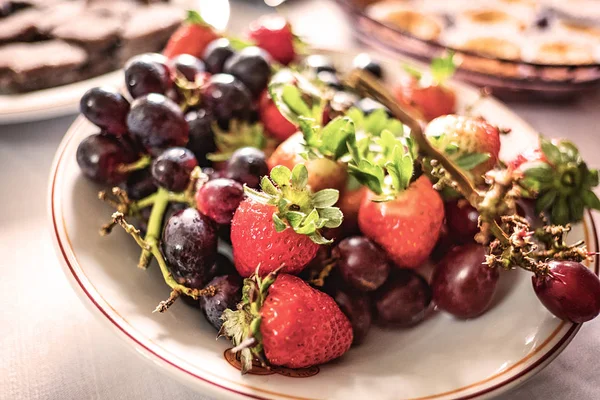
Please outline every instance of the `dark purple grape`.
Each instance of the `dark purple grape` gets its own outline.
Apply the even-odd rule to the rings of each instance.
[[[250,91],[254,98],[258,98],[266,88],[271,76],[270,57],[266,51],[256,46],[251,46],[243,49],[228,59],[225,64],[224,68],[224,72],[233,75],[243,83]]]
[[[225,178],[211,180],[200,187],[196,194],[196,205],[200,212],[207,216],[219,224],[230,224],[234,214],[237,208],[244,197],[244,190],[242,185],[238,182],[234,180]]]
[[[558,318],[578,323],[586,322],[595,318],[600,312],[600,280],[592,271],[580,263],[572,261],[561,261],[553,260],[548,263],[548,274],[539,274],[532,277],[533,288],[538,298],[547,309]]]
[[[174,213],[168,220],[164,227],[162,239],[163,252],[170,271],[177,282],[191,288],[202,289],[212,277],[210,273],[216,258],[217,250],[217,239],[215,225],[209,218],[202,215],[193,207]]]
[[[227,309],[235,310],[238,303],[241,302],[243,281],[239,275],[226,275],[213,278],[207,285],[207,287],[212,286],[217,290],[214,296],[204,296],[200,298],[200,306],[207,320],[219,331],[223,323],[221,319],[223,312]]]
[[[189,140],[186,147],[193,152],[200,166],[203,167],[210,166],[211,162],[207,158],[208,154],[216,152],[217,148],[215,142],[214,133],[212,128],[213,118],[205,109],[201,109],[197,110],[191,111],[184,116],[189,126]]]
[[[342,90],[343,86],[341,82],[335,73],[328,71],[322,71],[317,74],[317,79],[323,83],[327,86],[332,88],[336,90]]]
[[[119,171],[120,166],[136,161],[136,154],[130,151],[114,136],[99,134],[93,134],[84,139],[79,145],[77,149],[76,156],[77,162],[81,170],[86,177],[99,183],[110,185],[118,184],[127,178],[128,173]]]
[[[235,151],[228,162],[225,172],[227,178],[235,180],[252,188],[258,188],[261,178],[268,174],[269,170],[264,152],[258,149],[251,147],[244,147]]]
[[[378,78],[381,79],[383,78],[383,71],[382,67],[380,63],[372,59],[370,55],[366,53],[361,53],[356,56],[353,61],[353,66],[354,68],[366,71]]]
[[[135,138],[153,155],[158,155],[167,148],[187,145],[189,134],[189,127],[180,108],[172,101],[166,97],[160,94],[149,94],[133,101],[127,120],[127,126],[130,133]]]
[[[317,73],[322,71],[337,72],[333,64],[329,58],[323,55],[314,54],[305,58],[303,63],[304,67]]]
[[[184,76],[187,81],[191,82],[195,82],[198,75],[205,72],[206,68],[204,62],[192,55],[188,54],[181,54],[170,60],[170,65],[173,70],[177,71]]]
[[[162,225],[164,226],[167,221],[175,214],[180,211],[182,211],[188,208],[189,206],[187,203],[171,202],[170,201],[163,217]]]
[[[251,94],[243,83],[233,76],[228,74],[217,74],[210,77],[207,83],[202,89],[202,101],[204,106],[211,115],[213,115],[222,128],[227,129],[230,119],[248,120],[253,106]]]
[[[185,190],[190,180],[190,175],[193,169],[197,166],[197,162],[193,153],[188,149],[180,147],[175,147],[167,150],[160,154],[153,162],[151,168],[152,175],[156,184],[170,191],[179,192]]]
[[[391,111],[386,107],[382,104],[370,98],[363,98],[354,105],[366,115],[369,115],[375,111],[379,109],[384,109],[388,117],[392,117]]]
[[[230,258],[220,253],[218,253],[216,257],[216,261],[210,271],[210,276],[219,276],[233,274],[237,274],[237,270],[235,268],[234,264]]]
[[[151,93],[166,94],[172,86],[169,67],[167,58],[159,54],[153,53],[149,53],[136,56],[129,60],[124,67],[126,87],[133,98],[137,98]]]
[[[156,184],[155,184],[149,167],[144,169],[132,171],[125,182],[121,186],[127,193],[129,198],[133,200],[139,200],[148,196],[155,192],[157,188]]]
[[[463,199],[452,200],[445,203],[445,215],[450,237],[457,243],[466,243],[473,242],[475,234],[479,233],[478,222],[479,214],[477,210],[470,205],[467,201]]]
[[[80,112],[91,122],[111,134],[122,135],[127,133],[126,120],[130,107],[129,102],[115,89],[108,87],[97,87],[89,90],[82,97],[80,103]]]
[[[371,326],[372,319],[371,310],[371,305],[369,297],[365,294],[359,293],[352,293],[337,289],[332,295],[332,296],[340,308],[340,309],[347,317],[351,324],[353,332],[353,345],[358,345],[362,344]]]
[[[380,287],[387,279],[390,271],[390,264],[385,256],[385,252],[369,239],[362,236],[354,236],[342,240],[333,250],[333,257],[337,259],[337,267],[344,280],[352,287],[360,291],[373,291]]]
[[[404,327],[413,325],[423,320],[430,305],[432,296],[430,287],[424,278],[413,270],[407,269],[395,270],[389,280],[380,288],[374,294],[374,303],[378,322],[386,326],[391,326]]]
[[[204,52],[203,59],[207,70],[212,74],[217,74],[222,73],[226,62],[229,58],[235,54],[235,50],[231,47],[230,42],[227,38],[219,38],[209,43]]]
[[[497,286],[499,271],[484,264],[487,251],[485,247],[473,243],[453,248],[436,267],[433,274],[431,284],[433,292],[433,299],[437,307],[453,315],[458,318],[465,319],[477,317],[486,311],[490,305]]]

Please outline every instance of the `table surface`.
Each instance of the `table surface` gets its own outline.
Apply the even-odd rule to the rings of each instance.
[[[0,221],[0,305],[0,399],[154,399],[175,398],[179,400],[206,398],[164,375],[143,360],[126,349],[121,341],[95,319],[82,305],[68,284],[58,264],[51,242],[46,211],[46,192],[49,170],[55,150],[74,115],[53,120],[0,127],[0,186],[2,190]],[[521,387],[500,398],[505,400],[544,399],[600,399],[600,376],[596,369],[600,351],[600,320],[586,324],[565,351],[547,368]],[[567,137],[578,145],[585,159],[594,167],[600,167],[600,143],[598,139],[600,94],[596,94],[575,103],[565,104],[508,104],[512,109],[548,137]],[[360,46],[352,41],[350,29],[338,7],[331,2],[315,1],[294,2],[283,7],[283,12],[290,17],[299,32],[318,45],[333,48],[356,48]],[[240,31],[252,19],[266,10],[244,3],[231,6],[232,20],[230,31]]]

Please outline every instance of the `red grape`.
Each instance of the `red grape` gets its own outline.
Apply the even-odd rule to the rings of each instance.
[[[253,105],[251,94],[244,84],[232,75],[226,74],[215,74],[209,78],[207,82],[202,88],[202,99],[203,105],[207,110],[213,116],[223,129],[227,128],[231,119],[244,120],[249,120]]]
[[[464,243],[473,242],[475,234],[479,233],[478,222],[479,214],[477,210],[470,205],[467,201],[463,199],[453,200],[445,203],[445,209],[446,221],[449,231],[450,237],[457,243]]]
[[[217,240],[215,224],[208,218],[202,215],[193,207],[174,213],[168,220],[164,227],[162,239],[163,252],[171,273],[177,282],[191,288],[203,288],[212,277],[210,273],[215,262],[217,251]]]
[[[213,118],[204,108],[186,113],[185,118],[189,126],[189,140],[186,147],[194,153],[199,165],[203,167],[210,166],[211,162],[207,159],[207,155],[217,151],[214,135],[212,128]]]
[[[255,46],[251,46],[243,49],[239,52],[235,54],[226,61],[224,68],[224,72],[233,75],[243,83],[250,91],[255,98],[259,97],[262,92],[266,88],[271,76],[270,59],[270,55],[264,50]]]
[[[209,43],[204,52],[203,59],[207,69],[212,74],[222,73],[226,61],[235,54],[235,50],[231,47],[230,42],[227,38],[219,38]]]
[[[117,184],[125,180],[128,174],[119,170],[119,167],[124,164],[133,163],[136,159],[136,154],[127,149],[116,137],[108,135],[98,134],[93,134],[84,139],[78,146],[76,154],[77,163],[84,175],[90,179],[99,183],[111,185]]]
[[[377,319],[382,325],[404,327],[414,325],[424,319],[432,299],[431,289],[424,278],[413,270],[407,269],[395,269],[387,282],[374,293],[374,303],[377,314]]]
[[[491,303],[499,277],[499,271],[484,264],[487,251],[485,247],[473,243],[453,248],[442,260],[437,266],[433,274],[431,284],[433,292],[433,300],[439,308],[459,318],[464,319],[472,318],[480,315],[487,310]]]
[[[169,147],[184,146],[187,144],[189,136],[189,127],[180,108],[173,101],[162,95],[158,94],[150,94],[134,100],[127,118],[127,126],[131,135],[138,139],[145,148],[153,155],[157,155]]]
[[[196,194],[196,205],[200,212],[212,219],[219,224],[228,224],[230,223],[237,208],[244,197],[244,190],[241,184],[231,179],[221,178],[209,181],[199,188]]]
[[[201,60],[194,56],[189,54],[181,54],[170,60],[170,65],[172,69],[178,72],[184,76],[187,81],[191,82],[195,82],[197,76],[205,71],[205,64]]]
[[[268,174],[269,170],[264,152],[258,149],[251,147],[245,147],[235,151],[228,162],[225,173],[225,177],[235,180],[252,188],[258,188],[261,178]]]
[[[548,263],[549,273],[545,275],[539,274],[532,277],[532,281],[535,293],[547,309],[559,318],[577,323],[583,323],[596,317],[600,312],[600,280],[593,272],[580,263],[571,261],[561,261],[553,260]]]
[[[89,121],[111,134],[120,135],[127,133],[126,120],[130,107],[129,102],[115,89],[108,87],[97,87],[89,90],[83,95],[80,101],[80,111]]]
[[[213,286],[216,290],[215,296],[206,296],[200,297],[200,306],[206,318],[213,327],[220,331],[223,322],[220,318],[226,309],[236,309],[237,304],[241,301],[242,293],[242,278],[238,275],[230,275],[216,276],[206,286]]]
[[[157,185],[174,192],[181,192],[186,188],[190,180],[190,175],[193,169],[197,166],[197,162],[192,152],[188,149],[179,147],[175,147],[167,150],[162,153],[153,161],[151,169],[154,180]]]
[[[333,250],[333,255],[337,260],[337,267],[345,281],[354,288],[360,291],[372,291],[377,289],[385,282],[388,277],[390,269],[390,264],[385,256],[385,252],[381,249],[368,238],[361,236],[354,236],[342,240]]]
[[[137,98],[152,93],[166,94],[172,85],[167,58],[159,54],[153,53],[149,53],[136,56],[129,60],[124,68],[125,72],[125,81],[129,92],[133,98]]]
[[[353,345],[358,345],[362,344],[370,328],[372,320],[370,299],[366,294],[360,293],[354,293],[338,289],[332,293],[332,296],[342,311],[347,317],[351,324],[353,332]]]

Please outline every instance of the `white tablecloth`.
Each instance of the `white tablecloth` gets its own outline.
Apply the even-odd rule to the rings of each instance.
[[[143,360],[125,349],[123,343],[88,313],[69,286],[57,262],[50,239],[46,209],[46,190],[50,164],[60,140],[74,117],[70,116],[48,121],[0,127],[0,399],[142,399],[146,400],[175,399],[181,400],[206,398],[163,375]],[[547,368],[523,386],[501,398],[505,400],[552,399],[600,399],[600,375],[597,370],[600,353],[600,320],[586,324],[567,349]],[[578,144],[584,157],[593,167],[600,168],[600,96],[596,95],[571,104],[510,104],[511,108],[544,134],[569,138]],[[320,45],[339,48],[357,46],[348,39],[349,29],[336,5],[328,2],[307,1],[290,4],[287,11],[299,30]],[[240,31],[249,20],[261,12],[248,5],[234,4],[232,8],[233,31]]]

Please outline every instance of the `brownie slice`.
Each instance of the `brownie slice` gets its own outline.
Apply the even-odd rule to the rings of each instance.
[[[42,9],[44,15],[43,19],[39,20],[37,24],[39,31],[45,35],[50,35],[52,30],[62,25],[67,25],[72,23],[72,21],[77,21],[77,18],[85,11],[85,2],[79,1],[62,1],[50,6]]]
[[[87,63],[87,54],[83,49],[58,40],[41,42],[29,43],[17,43],[0,46],[0,92],[19,92],[40,89],[57,86],[79,80],[79,69]]]
[[[154,4],[146,7],[139,7],[137,11],[124,23],[124,27],[121,37],[121,47],[119,51],[118,57],[121,63],[125,63],[128,59],[137,54],[148,52],[159,51],[166,43],[171,35],[177,28],[185,18],[185,11],[180,8],[172,6],[160,4]]]
[[[43,18],[43,14],[39,10],[33,9],[26,9],[8,16],[2,19],[0,29],[0,44],[11,42],[18,42],[31,41],[36,39],[41,35],[37,27],[37,23]]]
[[[121,23],[118,19],[102,17],[86,11],[70,22],[59,26],[52,30],[52,36],[77,45],[82,47],[90,53],[99,53],[116,46],[119,39],[119,34],[121,27]]]

